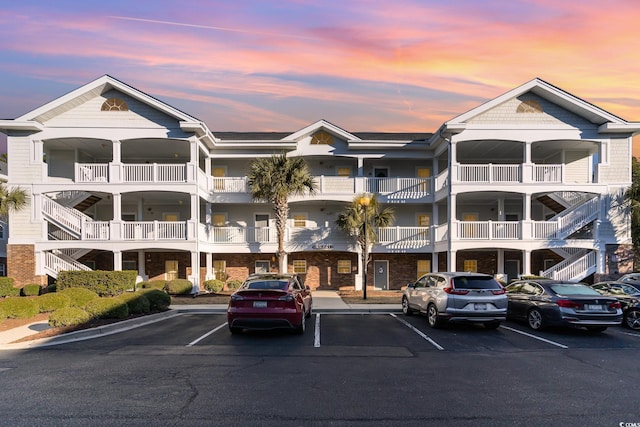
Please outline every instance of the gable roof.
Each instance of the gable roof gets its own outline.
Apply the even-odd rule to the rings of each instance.
[[[450,130],[460,130],[468,120],[493,108],[511,99],[529,92],[533,93],[585,119],[594,124],[601,126],[606,124],[627,125],[625,120],[596,106],[561,89],[539,78],[535,78],[493,99],[446,122],[444,126]]]

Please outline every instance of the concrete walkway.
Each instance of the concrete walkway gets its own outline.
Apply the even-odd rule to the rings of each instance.
[[[16,349],[34,347],[45,343],[49,344],[80,340],[130,329],[155,322],[184,313],[226,313],[227,304],[189,304],[187,305],[171,305],[170,310],[164,312],[127,320],[95,328],[83,330],[61,335],[52,338],[37,340],[14,344],[8,344],[17,340],[37,333],[49,328],[48,322],[39,322],[26,325],[6,331],[0,333],[0,349]],[[312,291],[313,299],[313,312],[320,313],[360,312],[364,313],[379,312],[401,312],[401,304],[372,304],[366,303],[346,304],[336,291]]]

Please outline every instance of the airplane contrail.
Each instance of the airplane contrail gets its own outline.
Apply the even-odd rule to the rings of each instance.
[[[121,16],[109,16],[109,18],[114,19],[142,22],[157,24],[197,28],[221,31],[243,33],[249,34],[264,35],[279,37],[302,39],[313,40],[317,40],[317,38],[280,33],[276,33],[264,32],[231,28],[193,24],[158,20],[147,19]]]

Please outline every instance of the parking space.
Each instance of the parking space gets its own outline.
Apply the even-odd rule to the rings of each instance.
[[[213,353],[233,355],[320,355],[327,354],[352,356],[374,354],[384,354],[406,357],[427,352],[512,352],[569,349],[640,349],[640,333],[620,327],[613,327],[602,333],[590,333],[586,330],[572,329],[533,331],[522,324],[505,321],[498,329],[489,330],[480,325],[448,325],[440,329],[429,328],[423,316],[406,316],[394,313],[315,313],[307,322],[307,331],[303,336],[285,331],[256,331],[233,335],[228,331],[225,314],[184,314],[152,324],[113,335],[70,345],[109,350],[123,345],[136,348],[136,352],[145,353],[145,348],[183,348],[185,352],[207,351]]]

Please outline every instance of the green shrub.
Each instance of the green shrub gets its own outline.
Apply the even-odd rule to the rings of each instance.
[[[96,293],[90,290],[83,288],[67,288],[56,292],[59,294],[66,295],[70,300],[70,306],[75,307],[84,308],[88,302],[99,297]]]
[[[227,282],[227,288],[230,290],[236,290],[241,286],[243,282],[239,280],[231,280]]]
[[[53,284],[48,285],[41,290],[41,294],[52,293],[57,291],[57,287],[55,283]]]
[[[92,318],[107,319],[120,319],[127,318],[129,314],[127,303],[118,297],[102,297],[89,301],[84,309],[90,314]]]
[[[150,304],[149,300],[143,293],[139,292],[130,292],[123,294],[118,297],[127,304],[129,310],[129,314],[146,314],[150,312]]]
[[[107,271],[97,270],[95,271],[62,271],[58,274],[57,285],[57,290],[62,290],[68,288],[85,288],[93,291],[100,296],[113,296],[121,294],[130,289],[134,289],[137,272],[132,270],[124,271]]]
[[[36,296],[40,295],[42,289],[40,285],[36,284],[27,284],[22,288],[20,292],[21,296]]]
[[[0,309],[5,313],[8,318],[27,318],[35,316],[39,313],[39,307],[33,298],[28,298],[11,296],[6,298],[0,302]]]
[[[171,297],[163,291],[156,289],[148,289],[140,291],[141,294],[145,296],[148,300],[150,304],[150,311],[164,311],[168,309],[171,303]]]
[[[91,320],[91,315],[81,308],[71,306],[58,309],[49,315],[49,325],[53,327],[70,326],[83,324]]]
[[[193,287],[192,282],[186,279],[175,279],[167,282],[166,290],[169,295],[179,295],[188,294],[192,293]]]
[[[220,280],[216,279],[212,280],[208,280],[204,281],[203,285],[206,290],[214,293],[218,293],[222,290],[224,286],[224,282]]]
[[[20,296],[20,289],[14,287],[14,279],[9,277],[0,277],[0,297],[16,296]]]
[[[47,293],[41,295],[37,298],[35,300],[39,307],[39,312],[51,312],[71,305],[71,301],[70,297],[62,293]]]
[[[168,282],[166,280],[156,279],[158,280],[145,281],[138,283],[137,286],[138,289],[151,289],[164,290]]]

